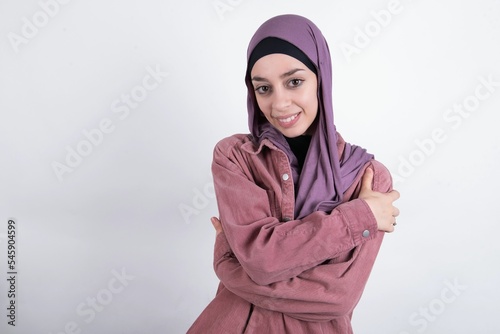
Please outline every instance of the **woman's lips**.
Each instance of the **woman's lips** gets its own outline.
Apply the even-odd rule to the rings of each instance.
[[[274,118],[278,121],[279,125],[285,128],[287,128],[291,127],[295,124],[296,124],[300,117],[300,112],[289,116],[280,117],[276,117]]]

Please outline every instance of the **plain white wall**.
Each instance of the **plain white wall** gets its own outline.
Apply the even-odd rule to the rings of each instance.
[[[500,103],[500,2],[493,0],[459,1],[364,0],[360,1],[265,1],[261,0],[131,1],[26,0],[0,2],[0,279],[0,333],[184,333],[214,295],[218,281],[212,270],[213,229],[208,218],[217,214],[210,173],[212,148],[219,139],[237,132],[248,132],[244,80],[246,46],[254,31],[265,20],[277,14],[294,13],[308,17],[320,27],[329,42],[334,66],[334,100],[336,125],[346,140],[364,146],[390,169],[402,196],[398,203],[401,213],[395,234],[387,235],[371,278],[352,320],[356,333],[378,334],[449,333],[499,333],[498,304],[500,293],[498,193],[500,161],[499,111]],[[17,224],[17,246],[16,327],[7,325],[7,219],[14,218]],[[80,159],[70,154],[71,149],[84,154]]]

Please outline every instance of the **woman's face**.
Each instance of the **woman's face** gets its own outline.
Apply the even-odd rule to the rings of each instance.
[[[301,62],[295,58],[284,54],[270,54],[259,59],[254,65],[250,73],[253,86],[255,90],[256,99],[259,107],[268,121],[272,125],[285,136],[291,138],[299,136],[307,133],[315,119],[318,111],[317,86],[317,79],[315,73]]]

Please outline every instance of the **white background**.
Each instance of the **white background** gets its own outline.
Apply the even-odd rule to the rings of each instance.
[[[38,1],[1,1],[0,6],[0,307],[0,333],[65,333],[103,333],[184,333],[214,295],[218,281],[212,270],[213,229],[208,218],[217,213],[211,185],[210,165],[213,146],[220,139],[233,133],[248,132],[244,78],[246,47],[254,31],[265,20],[277,14],[294,13],[308,17],[320,27],[329,42],[334,66],[334,106],[337,127],[347,141],[366,147],[398,177],[396,187],[401,193],[397,232],[387,235],[367,288],[352,320],[356,334],[455,333],[499,333],[498,304],[500,293],[498,190],[500,162],[499,110],[500,104],[500,2],[496,0],[455,1],[403,0],[392,3],[396,10],[382,27],[373,15],[389,8],[391,1],[265,1],[261,0],[131,1],[73,1],[53,7],[49,17]],[[17,248],[16,327],[7,326],[7,222],[10,217],[17,221]],[[65,163],[69,151],[78,147],[88,154],[58,177],[52,165]],[[105,119],[114,131],[95,137],[96,145],[86,146],[84,131],[91,132]],[[125,93],[141,97],[127,115],[115,111]],[[141,87],[149,69],[163,72],[155,88],[145,92]],[[470,103],[466,118],[448,110],[463,103]],[[496,82],[488,91],[479,78]],[[30,36],[26,21],[39,24]],[[126,273],[125,283],[115,280],[116,273]],[[438,131],[440,142],[431,144],[432,133]],[[349,46],[358,52],[350,55],[341,49]],[[483,100],[473,97],[478,88]],[[368,28],[369,37],[359,37]]]

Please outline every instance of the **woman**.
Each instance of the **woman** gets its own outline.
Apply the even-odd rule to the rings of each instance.
[[[215,148],[212,169],[221,220],[211,219],[217,231],[214,259],[214,268],[221,282],[216,296],[191,327],[187,333],[352,333],[351,320],[353,309],[359,300],[378,252],[384,232],[393,232],[399,210],[392,204],[400,195],[393,191],[389,171],[362,148],[346,143],[337,132],[333,122],[331,61],[327,44],[319,29],[310,21],[297,15],[282,15],[268,20],[257,31],[249,44],[246,80],[248,91],[249,135],[234,135],[219,142]]]

